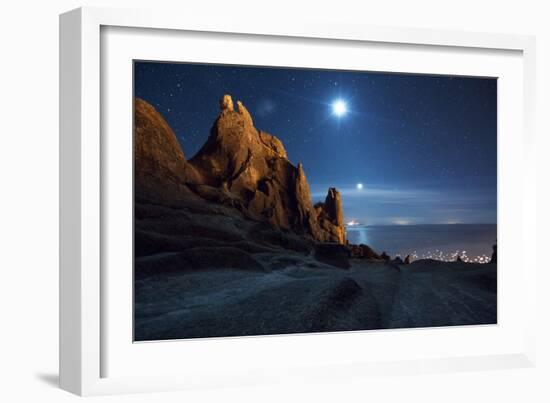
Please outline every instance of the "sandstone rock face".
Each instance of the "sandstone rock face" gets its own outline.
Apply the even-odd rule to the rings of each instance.
[[[341,196],[335,188],[329,189],[325,202],[313,206],[308,182],[302,164],[295,166],[289,161],[282,142],[274,136],[255,128],[251,115],[241,102],[237,101],[235,111],[232,96],[224,95],[220,101],[220,114],[214,123],[207,141],[192,159],[187,162],[174,134],[166,122],[152,106],[139,99],[135,100],[135,168],[136,197],[159,202],[172,201],[187,197],[191,193],[195,197],[234,207],[247,217],[259,221],[266,221],[276,228],[288,230],[318,241],[345,244],[345,232]]]
[[[324,203],[320,203],[316,204],[317,218],[322,231],[319,235],[324,240],[328,242],[335,242],[345,244],[346,240],[344,223],[342,202],[340,193],[334,188],[329,188],[326,198]]]
[[[174,133],[167,123],[153,106],[140,99],[135,99],[134,106],[134,133],[135,193],[137,201],[172,202],[189,195],[189,191],[185,184],[191,178],[198,180],[198,174],[187,164],[183,153]]]
[[[356,245],[352,244],[348,244],[348,249],[351,257],[353,258],[366,259],[374,261],[381,261],[382,259],[374,250],[367,245],[363,244]]]
[[[198,153],[188,163],[200,173],[205,185],[226,189],[240,201],[234,205],[250,218],[267,221],[276,227],[308,236],[318,241],[327,242],[345,243],[345,232],[340,194],[334,189],[330,189],[323,207],[316,210],[312,205],[309,185],[302,165],[295,166],[288,160],[286,151],[281,141],[274,136],[255,128],[250,113],[241,102],[237,100],[237,110],[233,109],[233,101],[229,95],[224,95],[220,102],[221,111],[212,128],[208,140]]]
[[[233,103],[231,96],[227,95],[224,95],[220,101],[220,108],[222,111],[225,110],[231,110],[231,112],[234,108]]]

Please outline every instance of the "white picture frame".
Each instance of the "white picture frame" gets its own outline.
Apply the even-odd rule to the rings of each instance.
[[[207,19],[161,11],[81,8],[61,15],[60,20],[60,384],[63,389],[81,395],[124,393],[226,385],[239,386],[270,382],[291,382],[295,380],[366,376],[373,374],[405,374],[532,366],[535,362],[535,318],[527,315],[519,321],[517,316],[501,317],[501,306],[506,308],[512,290],[521,297],[521,312],[535,312],[536,268],[534,253],[527,253],[527,234],[536,234],[534,163],[534,141],[535,41],[531,36],[373,27],[310,20],[281,24],[267,20]],[[483,74],[482,64],[475,64],[475,56],[513,54],[502,73],[520,99],[512,105],[499,98],[504,108],[520,105],[521,109],[504,128],[499,120],[499,186],[499,325],[495,327],[441,329],[429,332],[423,330],[376,332],[355,332],[347,334],[233,338],[188,341],[184,343],[154,343],[136,348],[125,335],[119,343],[116,335],[128,330],[118,330],[109,318],[116,314],[108,296],[126,277],[112,278],[105,271],[107,264],[104,230],[106,217],[102,210],[108,202],[109,178],[114,175],[104,147],[117,147],[101,135],[111,130],[103,96],[108,96],[109,107],[118,108],[107,93],[127,90],[103,80],[105,58],[110,56],[102,32],[109,32],[112,26],[115,37],[108,46],[121,46],[116,38],[117,32],[131,36],[134,29],[155,30],[158,41],[179,41],[178,33],[192,32],[195,37],[215,33],[217,40],[224,37],[252,38],[258,44],[265,40],[282,47],[289,40],[303,45],[318,40],[336,49],[347,44],[358,45],[397,46],[397,53],[410,46],[427,55],[412,71],[437,62],[430,54],[430,49],[449,53],[457,62],[462,51],[474,54],[469,66],[456,66],[456,74]],[[350,345],[365,343],[395,343],[419,346],[421,353],[414,356],[397,349],[392,357],[369,359],[357,356],[352,360],[341,360],[331,353],[344,343]],[[512,282],[502,275],[500,260],[506,262],[506,240],[521,256],[521,281]],[[209,371],[208,350],[229,362],[239,353],[242,362]],[[464,340],[465,348],[444,352],[444,340]],[[161,362],[168,369],[155,375],[146,370]],[[105,363],[118,361],[131,363],[113,370]],[[202,357],[207,357],[200,370],[188,371]],[[185,361],[165,358],[174,353],[189,358]],[[260,64],[270,62],[261,53],[254,53]],[[429,352],[424,338],[440,348]],[[280,352],[300,351],[292,357],[282,358]],[[504,226],[504,248],[501,243],[501,222],[510,222]],[[496,347],[489,351],[484,343],[492,339]],[[161,52],[155,57],[173,59],[170,53]],[[128,114],[120,127],[124,130],[132,117]],[[128,315],[115,319],[127,327]],[[434,66],[432,72],[447,71],[448,67]],[[253,359],[263,356],[262,368]],[[514,173],[504,162],[515,163]],[[505,141],[501,142],[500,132],[507,132]],[[521,186],[521,192],[514,192],[513,186]],[[327,354],[318,356],[321,348]],[[471,347],[479,340],[478,349]],[[205,58],[197,53],[197,61]]]

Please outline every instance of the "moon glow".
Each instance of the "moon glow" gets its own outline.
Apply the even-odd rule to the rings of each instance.
[[[337,117],[341,117],[347,113],[347,105],[344,101],[340,100],[337,100],[333,102],[332,106],[333,114],[337,116]]]

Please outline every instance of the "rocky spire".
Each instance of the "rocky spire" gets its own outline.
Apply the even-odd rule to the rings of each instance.
[[[326,198],[324,203],[318,203],[316,206],[319,224],[322,231],[321,235],[324,237],[324,241],[346,244],[346,236],[344,223],[342,202],[340,193],[334,188],[329,188]]]
[[[242,117],[243,121],[247,126],[252,127],[253,127],[253,121],[251,115],[241,102],[241,101],[237,100],[237,111]]]
[[[343,226],[344,223],[343,214],[342,202],[340,193],[334,188],[329,188],[328,193],[325,200],[325,210],[327,214],[333,223],[337,226]]]
[[[226,94],[220,100],[220,108],[222,112],[227,110],[228,111],[234,111],[234,107],[233,102],[231,96]]]

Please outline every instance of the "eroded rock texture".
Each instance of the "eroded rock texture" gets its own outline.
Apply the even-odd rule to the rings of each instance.
[[[146,201],[161,202],[170,204],[187,197],[192,197],[185,183],[191,180],[196,181],[200,180],[196,171],[188,165],[174,133],[167,123],[154,107],[140,99],[136,99],[134,105],[134,129],[135,197],[137,202]]]
[[[295,232],[321,242],[346,243],[341,196],[336,189],[330,188],[324,203],[312,204],[309,186],[303,166],[299,163],[297,167],[288,160],[286,151],[281,141],[274,136],[255,128],[250,113],[239,100],[235,111],[232,96],[224,95],[220,101],[220,114],[214,123],[206,143],[192,159],[187,162],[174,134],[162,117],[152,106],[137,98],[135,106],[136,196],[157,201],[172,201],[187,197],[191,193],[206,200],[232,206],[250,219],[269,222],[274,227]]]

